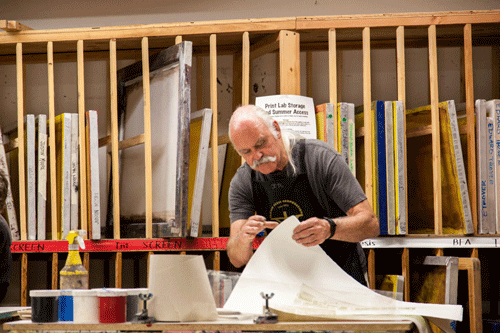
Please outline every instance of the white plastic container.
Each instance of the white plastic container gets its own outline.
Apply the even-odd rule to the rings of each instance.
[[[74,323],[99,323],[99,306],[98,291],[94,290],[78,289],[78,290],[72,290],[73,296],[74,311],[73,320]]]

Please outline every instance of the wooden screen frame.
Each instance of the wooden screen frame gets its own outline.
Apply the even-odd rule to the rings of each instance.
[[[192,56],[192,42],[184,41],[161,51],[149,57],[150,76],[159,71],[169,71],[178,68],[178,108],[177,112],[178,116],[177,130],[178,134],[176,161],[175,207],[175,224],[180,228],[179,232],[174,234],[170,233],[163,234],[159,233],[157,237],[183,237],[187,236],[188,201],[189,135],[191,104],[191,78]],[[118,140],[123,142],[124,125],[127,108],[127,86],[142,79],[143,67],[142,61],[138,61],[117,71],[118,128],[119,126]],[[111,177],[108,196],[108,210],[106,225],[106,230],[112,230],[113,218],[111,212],[113,211],[112,188]],[[145,140],[139,138],[133,145],[142,144]],[[122,144],[119,149],[131,146]],[[153,182],[151,178],[145,181]]]

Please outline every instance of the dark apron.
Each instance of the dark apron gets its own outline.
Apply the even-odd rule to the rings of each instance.
[[[256,179],[256,172],[252,170],[252,186],[257,215],[263,215],[268,221],[275,221],[279,223],[293,215],[297,217],[299,221],[304,221],[312,217],[316,217],[320,218],[327,216],[327,212],[318,202],[313,192],[308,180],[307,174],[303,173],[291,177],[286,175],[286,169],[282,172],[274,173],[267,176],[265,181]],[[356,280],[366,286],[366,283],[357,250],[357,243],[352,243],[334,240],[327,240],[319,245],[339,266]]]

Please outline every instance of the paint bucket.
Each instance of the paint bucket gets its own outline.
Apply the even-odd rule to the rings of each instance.
[[[102,289],[98,291],[99,305],[99,323],[122,323],[126,321],[126,305],[127,293],[125,290],[117,289]]]
[[[70,290],[61,290],[60,293],[58,300],[58,320],[61,321],[73,321],[73,298],[72,291]]]
[[[60,290],[31,290],[30,293],[31,300],[32,322],[38,323],[51,322],[58,322],[58,298],[60,294]]]
[[[74,316],[73,323],[87,323],[92,324],[99,323],[99,305],[98,294],[97,290],[92,290],[78,289],[72,291],[74,308]]]

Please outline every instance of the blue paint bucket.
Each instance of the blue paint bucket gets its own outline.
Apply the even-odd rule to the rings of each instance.
[[[58,317],[59,321],[73,321],[74,315],[74,306],[72,290],[61,290],[60,297],[59,295],[58,302]]]

